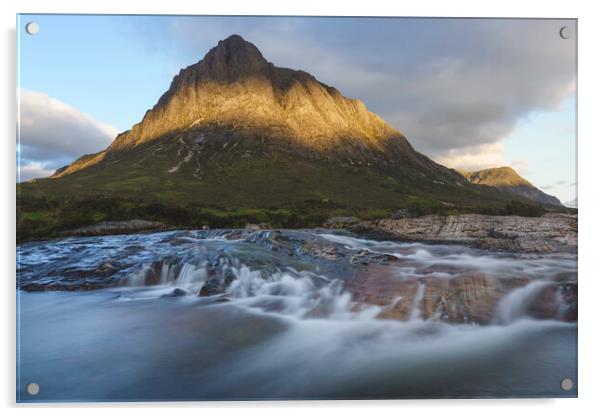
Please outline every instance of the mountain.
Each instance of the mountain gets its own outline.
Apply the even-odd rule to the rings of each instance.
[[[58,170],[49,178],[18,185],[21,229],[31,230],[36,235],[62,228],[77,227],[100,221],[138,218],[163,221],[179,226],[239,226],[249,222],[267,222],[292,227],[320,224],[325,216],[354,215],[364,218],[382,217],[401,207],[420,205],[420,212],[440,212],[441,208],[459,210],[503,209],[510,200],[529,201],[490,187],[473,185],[456,171],[447,168],[416,152],[405,137],[372,112],[359,100],[345,97],[338,90],[319,81],[307,72],[277,67],[266,60],[256,46],[233,34],[213,48],[198,62],[180,71],[158,101],[131,130],[119,134],[106,150],[85,156]]]
[[[368,111],[360,100],[346,98],[337,90],[318,81],[306,72],[276,67],[265,59],[257,48],[237,35],[233,35],[218,44],[199,62],[182,70],[174,79],[169,89],[133,128],[119,135],[105,151],[92,155],[85,155],[70,165],[58,170],[52,177],[59,178],[118,158],[127,151],[166,137],[174,136],[184,147],[197,145],[202,148],[210,141],[217,139],[225,148],[236,143],[237,136],[245,136],[244,140],[271,140],[273,145],[307,155],[334,157],[359,165],[380,161],[390,150],[397,157],[426,171],[433,171],[440,175],[455,177],[454,173],[436,164],[426,157],[415,152],[404,137],[376,115]],[[185,163],[191,162],[196,156],[194,151]],[[189,136],[193,132],[196,137],[182,137],[182,133]]]
[[[476,184],[494,187],[509,193],[521,196],[541,204],[554,205],[562,205],[562,203],[555,197],[545,193],[534,186],[510,167],[500,167],[481,170],[473,172],[461,172],[471,183]]]

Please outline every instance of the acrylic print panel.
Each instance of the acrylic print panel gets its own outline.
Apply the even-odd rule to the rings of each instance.
[[[576,20],[282,17],[22,15],[18,17],[18,72],[17,297],[18,303],[17,398],[19,402],[542,397],[577,396],[577,230],[575,105],[577,24]]]

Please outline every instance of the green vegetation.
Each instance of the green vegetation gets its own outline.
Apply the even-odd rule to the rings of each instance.
[[[409,216],[414,217],[418,217],[428,215],[440,215],[445,216],[466,213],[477,213],[487,215],[493,215],[508,216],[512,215],[528,217],[538,217],[553,209],[546,209],[543,205],[515,200],[510,201],[501,206],[497,205],[486,205],[475,207],[464,207],[460,208],[447,205],[439,201],[432,199],[421,199],[410,202],[407,208]],[[574,211],[569,208],[554,207],[553,211],[558,212],[564,212],[569,213]]]
[[[169,227],[186,228],[235,228],[244,227],[248,224],[264,224],[276,228],[309,228],[321,226],[328,218],[336,216],[353,216],[365,220],[370,220],[390,217],[396,209],[381,209],[357,207],[347,207],[328,200],[308,200],[298,204],[281,207],[242,208],[228,208],[217,206],[203,206],[190,203],[182,204],[165,203],[158,200],[130,199],[122,199],[109,196],[64,198],[55,198],[43,196],[36,197],[20,195],[18,199],[17,232],[17,241],[21,242],[45,238],[59,237],[66,231],[107,221],[122,221],[134,219],[141,219],[160,222]],[[493,215],[541,216],[547,211],[542,206],[516,201],[512,201],[501,207],[495,206],[487,206],[476,209],[468,206],[448,206],[433,199],[414,199],[405,206],[410,216],[415,217],[427,215],[454,215],[471,212]]]
[[[538,217],[543,215],[548,211],[544,206],[532,203],[524,202],[516,200],[513,200],[505,204],[503,208],[498,208],[492,207],[480,210],[480,213],[492,215],[512,215],[528,217]],[[554,207],[553,211],[558,212],[572,213],[577,211],[569,208],[559,207]]]
[[[103,163],[59,179],[45,179],[17,185],[18,242],[60,236],[64,231],[105,221],[140,219],[162,222],[168,226],[197,228],[242,227],[250,223],[266,223],[273,227],[301,228],[318,226],[332,216],[353,216],[363,219],[387,218],[400,208],[406,208],[413,217],[429,214],[450,215],[471,212],[498,215],[540,215],[547,209],[562,210],[562,207],[542,207],[490,187],[468,184],[460,179],[398,163],[356,166],[341,160],[320,159],[312,155],[302,157],[267,143],[260,145],[249,137],[236,141],[230,140],[225,150],[223,138],[207,143],[195,153],[198,157],[180,165],[177,171],[169,172],[188,150],[181,150],[178,138],[168,138],[146,144],[108,159]]]
[[[451,210],[439,201],[432,199],[419,199],[417,200],[412,200],[407,207],[408,212],[411,217],[418,217],[428,215],[452,215],[452,210]]]
[[[41,197],[26,197],[20,196],[18,200],[17,239],[21,241],[60,236],[62,232],[79,227],[91,225],[104,221],[120,221],[134,219],[142,219],[164,223],[167,226],[185,228],[201,228],[205,226],[212,228],[232,228],[243,227],[248,224],[265,224],[277,228],[307,228],[321,226],[330,216],[356,216],[363,219],[373,219],[391,216],[391,210],[359,209],[344,208],[327,200],[321,201],[309,200],[294,207],[278,208],[242,208],[230,209],[218,207],[199,206],[191,204],[176,205],[168,204],[159,201],[127,200],[104,196],[93,198],[71,198],[63,200]]]

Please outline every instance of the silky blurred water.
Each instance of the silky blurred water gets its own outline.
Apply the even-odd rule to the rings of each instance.
[[[247,242],[179,233],[165,233],[146,236],[120,236],[64,240],[20,246],[19,250],[22,282],[61,280],[67,264],[94,263],[94,255],[105,261],[118,258],[126,271],[119,276],[122,281],[118,286],[83,292],[57,291],[33,292],[18,290],[17,400],[22,401],[101,401],[283,399],[495,397],[574,397],[577,389],[564,393],[559,386],[565,376],[577,380],[577,324],[550,320],[533,320],[522,313],[531,292],[539,288],[523,287],[507,295],[498,305],[497,319],[492,325],[450,324],[425,318],[416,310],[407,321],[377,319],[382,308],[356,303],[342,285],[343,278],[325,267],[313,267],[298,256],[285,257]],[[320,237],[343,245],[349,250],[371,250],[407,259],[405,273],[421,274],[434,264],[446,266],[450,279],[459,269],[474,269],[494,274],[516,269],[535,278],[534,286],[544,286],[550,274],[574,272],[575,257],[516,256],[475,251],[464,247],[382,242],[328,234]],[[204,297],[196,296],[208,275],[208,262],[214,261],[235,276],[223,295]],[[151,260],[164,259],[158,283],[148,287],[142,277]],[[24,387],[31,382],[41,385],[38,396],[28,396]],[[173,296],[175,288],[182,290],[185,296]]]

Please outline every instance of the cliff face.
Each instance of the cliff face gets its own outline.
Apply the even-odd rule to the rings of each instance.
[[[502,167],[498,168],[493,168],[472,172],[463,172],[463,175],[472,183],[482,185],[491,186],[510,193],[518,195],[538,203],[553,205],[562,205],[560,201],[555,197],[547,194],[537,188],[528,181],[522,177],[510,167]]]

